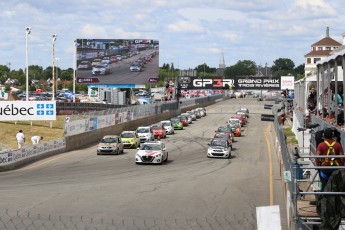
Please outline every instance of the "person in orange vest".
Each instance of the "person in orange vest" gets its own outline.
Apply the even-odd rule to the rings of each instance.
[[[324,141],[322,142],[317,146],[317,150],[316,155],[321,155],[325,156],[332,155],[344,155],[344,152],[342,147],[340,143],[331,138],[333,138],[333,130],[329,128],[326,128],[324,132]],[[315,163],[319,166],[344,166],[344,158],[317,158]],[[328,181],[334,170],[335,169],[320,169],[319,174],[321,182],[321,191],[323,191]]]

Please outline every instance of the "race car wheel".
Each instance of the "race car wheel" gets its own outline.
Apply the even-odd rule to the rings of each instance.
[[[165,162],[169,161],[168,160],[168,152],[167,154],[167,158],[166,156]]]

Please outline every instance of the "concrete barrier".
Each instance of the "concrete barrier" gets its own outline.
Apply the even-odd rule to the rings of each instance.
[[[177,110],[172,111],[143,118],[131,121],[100,129],[67,137],[66,138],[66,150],[68,151],[92,145],[96,143],[105,135],[119,135],[122,131],[127,130],[134,130],[138,127],[148,125],[159,122],[159,121],[169,119],[172,117],[179,115],[179,111]],[[86,143],[85,140],[89,140]]]

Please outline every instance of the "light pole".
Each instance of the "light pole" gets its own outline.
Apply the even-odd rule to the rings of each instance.
[[[28,60],[28,36],[31,32],[31,27],[26,27],[26,101],[28,101],[29,97],[29,77]]]
[[[78,45],[79,45],[75,39],[74,44],[73,60],[73,102],[77,101],[76,100],[75,96],[76,92],[75,92],[76,76],[77,60],[76,61],[77,49]]]
[[[57,66],[56,71],[56,88],[55,86],[56,90],[55,92],[57,93],[58,91],[58,80],[59,82],[58,74],[59,62],[59,58],[55,58],[56,64],[56,68]]]
[[[57,38],[57,34],[53,34],[52,37],[52,99],[54,102],[55,98],[55,67],[54,69],[55,59],[54,54],[55,42]]]

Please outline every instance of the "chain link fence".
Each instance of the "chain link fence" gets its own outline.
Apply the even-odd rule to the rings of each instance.
[[[157,103],[141,105],[125,106],[120,106],[100,104],[92,105],[92,103],[88,103],[84,105],[85,112],[80,112],[68,115],[70,121],[79,120],[92,117],[107,115],[118,113],[124,113],[124,112],[132,114],[135,119],[139,119],[145,117],[162,113],[178,109],[201,104],[207,102],[211,101],[215,101],[223,98],[223,94],[218,94],[220,95],[215,95],[204,97],[188,99],[181,100],[180,102],[176,101],[157,102]],[[68,109],[69,107],[66,103],[60,108]],[[74,103],[75,108],[78,108],[78,103]],[[91,106],[87,104],[91,104]]]
[[[131,229],[146,230],[153,230],[157,229],[161,230],[168,229],[166,230],[180,229],[199,230],[203,229],[228,230],[250,230],[257,229],[256,220],[256,215],[254,211],[246,213],[220,216],[210,217],[185,218],[185,219],[176,218],[164,219],[141,219],[101,218],[86,216],[65,216],[61,215],[39,214],[31,212],[22,213],[18,211],[13,213],[6,209],[0,211],[0,229],[7,230],[36,230],[40,229],[44,230],[48,229],[71,230],[108,230],[112,229],[117,230]]]

